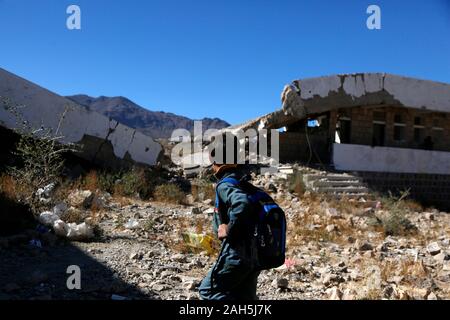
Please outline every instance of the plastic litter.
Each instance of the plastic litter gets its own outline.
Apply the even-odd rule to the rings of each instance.
[[[56,186],[56,183],[50,183],[50,184],[42,188],[38,189],[36,193],[39,198],[48,198],[52,195],[51,194]]]
[[[212,253],[213,251],[213,238],[207,235],[201,234],[190,233],[186,233],[182,235],[183,237],[183,241],[189,246],[193,248],[198,249]]]
[[[74,223],[70,224],[68,224],[69,228],[69,230],[66,237],[72,240],[83,240],[88,239],[94,237],[94,235],[93,228],[85,223],[80,224],[78,225]]]
[[[83,223],[78,225],[74,223],[67,224],[61,220],[56,220],[53,226],[55,233],[59,236],[65,237],[71,240],[86,240],[90,238],[94,237],[94,232],[93,227],[85,223]]]
[[[138,221],[134,219],[131,219],[123,226],[127,229],[135,229],[139,227],[139,223]]]

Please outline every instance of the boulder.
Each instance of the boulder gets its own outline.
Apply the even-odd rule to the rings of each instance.
[[[434,256],[435,255],[439,254],[441,251],[441,249],[438,243],[437,242],[433,242],[429,244],[428,243],[427,250],[430,254]]]

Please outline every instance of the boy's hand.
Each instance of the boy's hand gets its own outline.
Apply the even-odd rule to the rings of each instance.
[[[221,224],[218,229],[218,238],[221,240],[225,239],[227,236],[227,231],[228,225],[226,224]]]

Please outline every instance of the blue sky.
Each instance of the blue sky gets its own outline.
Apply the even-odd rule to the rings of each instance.
[[[363,72],[386,72],[450,83],[450,0],[398,0],[380,1],[348,0],[344,1],[186,0],[108,0],[0,0],[0,66],[62,95],[83,93],[91,95],[124,96],[149,109],[171,112],[194,118],[219,117],[235,124],[272,111],[280,107],[280,95],[284,85],[295,79],[340,73]],[[69,31],[66,27],[66,7],[71,4],[78,4],[82,11],[82,31]],[[380,5],[382,14],[382,30],[366,29],[366,9],[371,4]]]

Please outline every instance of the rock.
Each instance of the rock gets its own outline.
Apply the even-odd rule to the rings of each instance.
[[[79,207],[88,208],[92,205],[92,202],[94,198],[94,193],[88,190],[80,191],[81,190],[77,190],[70,193],[67,199],[70,205],[75,207]]]
[[[345,289],[342,295],[341,301],[342,300],[356,300],[357,296],[356,292],[353,290],[348,288],[346,289]]]
[[[272,183],[266,183],[264,187],[264,189],[272,193],[277,193],[277,189],[275,185]]]
[[[51,227],[52,227],[55,222],[60,219],[59,216],[49,211],[47,211],[40,214],[38,219],[40,223],[46,226]]]
[[[355,243],[355,247],[360,251],[368,251],[373,250],[373,246],[368,242],[360,242],[358,239]]]
[[[183,281],[182,286],[185,290],[190,291],[191,291],[195,290],[196,286],[196,282],[193,280],[186,280],[188,281]]]
[[[426,219],[429,220],[433,221],[434,219],[435,221],[435,217],[434,213],[428,212],[427,212],[424,214]]]
[[[55,205],[55,207],[53,209],[53,213],[59,217],[67,211],[68,207],[66,203],[62,202]]]
[[[433,242],[429,244],[428,243],[427,250],[430,254],[434,256],[435,255],[439,254],[441,251],[441,249],[438,243],[437,242]]]
[[[50,183],[50,184],[44,187],[37,190],[36,194],[38,197],[39,198],[50,198],[56,186],[56,183]]]
[[[422,300],[426,299],[429,293],[427,289],[423,288],[413,288],[408,290],[408,295],[414,299],[417,300]]]
[[[272,286],[276,288],[284,290],[288,288],[289,284],[289,281],[285,278],[280,278],[278,279],[274,279],[272,283]]]
[[[389,283],[393,283],[398,285],[399,284],[403,281],[404,277],[402,276],[393,276],[387,279],[388,284]]]
[[[186,261],[186,256],[183,254],[174,254],[176,255],[172,255],[171,260],[174,261],[182,263],[185,263]]]
[[[450,261],[446,260],[448,261],[444,261],[442,269],[442,271],[450,271]]]
[[[433,256],[433,257],[437,262],[442,263],[445,261],[450,260],[450,255],[448,253],[444,252],[441,252]]]
[[[337,210],[338,209],[332,208],[327,208],[325,213],[326,213],[327,216],[331,218],[335,218],[336,219],[341,218],[341,216]]]
[[[394,293],[394,287],[389,285],[384,288],[382,293],[384,298],[389,299],[391,298]]]
[[[195,215],[200,214],[203,212],[199,209],[201,208],[195,207],[194,206],[191,210],[190,214]]]
[[[330,273],[326,273],[322,275],[322,282],[325,286],[329,286],[335,283],[339,283],[344,281],[344,280],[341,276],[334,274]]]
[[[210,208],[204,211],[202,212],[205,214],[214,214],[214,208]]]
[[[130,254],[129,258],[132,260],[141,260],[143,258],[143,254],[139,252],[134,252]]]
[[[431,292],[427,297],[427,300],[438,300],[438,298],[435,293]]]
[[[331,300],[341,300],[343,295],[341,291],[337,287],[333,287],[326,290],[326,294],[328,295],[328,299]]]
[[[162,284],[157,283],[159,284],[154,284],[151,286],[152,290],[159,292],[162,291],[167,290],[170,288],[166,285]]]
[[[327,232],[331,233],[337,231],[338,229],[336,225],[332,224],[333,225],[327,225],[325,229]]]
[[[94,197],[92,203],[92,207],[94,207],[97,209],[102,209],[107,208],[112,198],[110,194],[107,192],[106,192],[101,195],[97,196],[96,194]]]
[[[204,205],[211,205],[213,201],[211,200],[213,199],[207,199],[202,202]]]
[[[193,195],[190,194],[186,196],[185,199],[185,200],[188,205],[192,205],[196,203],[195,198],[194,199]]]

